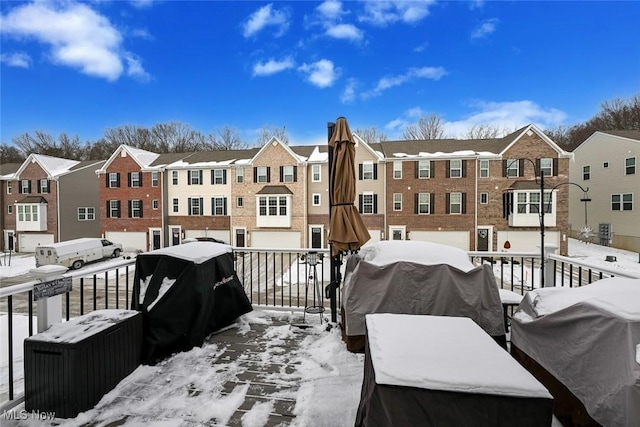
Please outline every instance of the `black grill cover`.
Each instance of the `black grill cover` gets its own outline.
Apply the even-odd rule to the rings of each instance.
[[[209,242],[193,242],[141,254],[137,256],[132,299],[132,308],[143,312],[143,340],[142,363],[153,364],[176,352],[188,350],[196,346],[202,346],[205,338],[211,333],[231,324],[240,316],[252,310],[252,306],[235,272],[231,246]]]

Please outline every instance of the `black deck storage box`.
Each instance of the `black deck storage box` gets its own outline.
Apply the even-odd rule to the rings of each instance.
[[[54,412],[56,417],[63,418],[74,417],[92,407],[140,364],[142,343],[142,313],[130,310],[98,310],[62,323],[54,325],[45,331],[25,339],[24,350],[25,409],[29,411]]]

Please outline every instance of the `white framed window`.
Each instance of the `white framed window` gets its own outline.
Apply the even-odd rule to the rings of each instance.
[[[489,196],[490,195],[486,192],[481,192],[480,195],[480,204],[488,204]]]
[[[190,185],[201,185],[203,184],[202,179],[202,170],[192,170],[188,171],[188,181]]]
[[[157,171],[153,171],[155,172],[151,172],[151,177],[152,187],[158,187],[159,185],[159,176]]]
[[[374,212],[374,197],[373,193],[363,193],[362,202],[362,213],[365,214],[373,214]]]
[[[12,214],[13,212],[13,205],[8,205],[7,208],[7,212],[8,214]]]
[[[244,181],[244,167],[241,166],[237,166],[236,169],[236,182],[239,183],[243,183]]]
[[[294,182],[294,166],[288,165],[290,166],[283,166],[282,171],[283,177],[282,182]]]
[[[540,161],[540,173],[545,175],[543,176],[553,176],[553,158],[541,158]]]
[[[172,203],[173,211],[174,213],[178,213],[179,211],[179,199],[177,198],[173,198]]]
[[[7,182],[6,190],[7,194],[12,194],[12,182],[10,181]]]
[[[158,210],[159,206],[159,202],[158,199],[153,199],[152,202],[152,209],[157,210]]]
[[[373,162],[369,161],[367,161],[362,163],[362,179],[365,180],[373,180],[374,178],[374,166]]]
[[[133,187],[141,187],[141,173],[139,172],[131,172],[131,181],[130,186]]]
[[[109,203],[109,217],[114,218],[119,218],[120,216],[120,204],[118,200],[110,200]]]
[[[191,197],[193,198],[189,198],[190,208],[190,215],[202,215],[202,208],[201,201],[202,199],[198,197]]]
[[[260,196],[258,200],[259,204],[259,216],[288,216],[287,196]]]
[[[393,178],[396,179],[402,179],[402,161],[396,160],[393,163]]]
[[[282,216],[286,216],[287,214],[287,197],[283,196],[279,196],[278,199],[279,211],[279,215]]]
[[[460,159],[449,160],[449,176],[452,178],[458,178],[462,177],[462,160]]]
[[[177,170],[173,170],[175,171],[172,171],[172,185],[178,185],[178,175],[179,175]]]
[[[538,214],[540,210],[540,192],[517,192],[517,212],[520,214]],[[544,195],[543,207],[545,214],[552,214],[551,192],[545,192]]]
[[[24,221],[24,205],[17,205],[18,222],[19,221],[21,222]]]
[[[257,180],[258,183],[264,183],[268,182],[268,168],[264,166],[261,166],[256,168]]]
[[[633,211],[633,193],[624,193],[622,194],[612,194],[611,199],[611,209],[614,211]]]
[[[38,222],[38,205],[21,204],[17,204],[18,218],[18,222]]]
[[[315,206],[320,206],[321,202],[321,194],[317,193],[313,193],[315,194],[312,194],[312,205]]]
[[[211,179],[211,183],[215,185],[219,185],[226,184],[226,174],[224,169],[215,169],[211,170],[212,177]]]
[[[221,196],[217,196],[219,197],[213,197],[212,200],[212,215],[217,216],[222,216],[226,215],[226,198]]]
[[[506,171],[506,176],[509,177],[518,177],[519,175],[519,160],[517,159],[509,159],[507,160]]]
[[[47,179],[40,179],[39,181],[39,185],[40,193],[49,193],[49,183]]]
[[[586,165],[584,166],[583,167],[583,180],[590,180],[591,165]]]
[[[321,165],[317,164],[313,164],[315,165],[312,165],[312,182],[320,182],[321,180]]]
[[[636,173],[636,157],[625,158],[625,175],[632,175]]]
[[[142,218],[142,201],[140,200],[132,200],[130,201],[131,211],[131,217],[134,218]]]
[[[95,220],[95,208],[91,207],[79,207],[78,210],[78,221],[90,221]]]
[[[432,213],[431,212],[431,205],[430,207],[431,194],[429,193],[418,193],[417,208],[417,213],[423,215]]]
[[[115,188],[119,187],[119,173],[110,173],[108,174],[109,178],[109,188]]]
[[[24,194],[29,194],[31,191],[31,181],[29,180],[21,180],[21,193]]]
[[[489,160],[480,160],[479,163],[479,177],[482,178],[488,178],[489,176]]]
[[[237,197],[236,201],[236,205],[238,208],[242,208],[244,206],[243,201],[243,197]]]
[[[449,213],[452,214],[461,214],[462,212],[462,193],[458,192],[452,192],[451,194],[450,192],[449,203]]]
[[[394,193],[393,196],[393,210],[396,211],[402,211],[402,193]]]
[[[430,161],[428,160],[419,160],[418,163],[418,178],[423,179],[430,178]]]

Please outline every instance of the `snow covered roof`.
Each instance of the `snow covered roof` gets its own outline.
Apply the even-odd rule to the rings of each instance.
[[[30,154],[15,174],[15,177],[19,177],[20,175],[30,163],[38,163],[42,169],[46,172],[49,178],[55,179],[61,175],[70,171],[74,167],[80,163],[80,161],[72,160],[37,154]]]
[[[194,262],[194,263],[199,264],[223,254],[232,252],[231,246],[212,242],[204,242],[196,241],[155,250],[138,255],[139,257],[159,255],[165,255]]]

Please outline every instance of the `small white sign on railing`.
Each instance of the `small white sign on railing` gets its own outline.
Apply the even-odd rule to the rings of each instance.
[[[33,298],[35,302],[41,299],[63,294],[72,291],[72,277],[65,277],[41,283],[35,284],[33,290]]]

